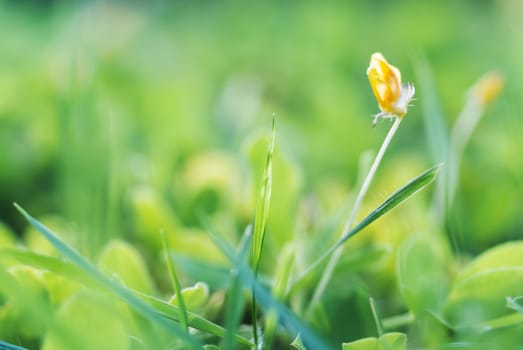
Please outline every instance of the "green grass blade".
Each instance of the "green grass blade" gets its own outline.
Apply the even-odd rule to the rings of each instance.
[[[415,194],[434,181],[443,165],[444,164],[438,164],[428,169],[418,176],[396,191],[390,196],[379,206],[366,217],[357,225],[352,229],[344,234],[336,243],[310,265],[300,277],[298,277],[291,288],[291,293],[296,290],[295,286],[299,284],[327,258],[339,247],[345,243],[350,238],[361,231],[373,222],[394,208],[398,206]]]
[[[431,183],[437,178],[439,172],[444,164],[437,164],[422,173],[395,192],[351,230],[342,236],[339,241],[335,245],[335,247],[341,246],[348,239],[365,228],[373,222],[391,210],[398,206]]]
[[[253,270],[241,257],[241,252],[234,256],[227,253],[235,250],[225,240],[221,240],[218,247],[229,259],[237,271],[240,284],[245,288],[250,288],[256,294],[257,300],[263,309],[267,311],[272,310],[276,312],[279,324],[293,336],[297,336],[297,334],[301,334],[301,338],[309,348],[318,350],[329,349],[329,346],[307,326],[302,322],[284,305],[275,299],[260,283],[257,279]]]
[[[5,248],[0,250],[0,257],[14,259],[21,263],[26,264],[39,269],[45,269],[82,284],[91,288],[100,288],[100,284],[85,274],[83,270],[68,262],[55,257],[42,255],[26,250],[21,250],[17,248]],[[151,296],[141,293],[136,292],[137,295],[151,305],[164,316],[181,323],[181,310],[175,306]],[[214,323],[194,314],[187,312],[188,325],[193,328],[219,337],[223,337],[225,333],[225,329]],[[236,342],[249,346],[253,345],[248,339],[235,335]],[[6,282],[5,285],[12,285]]]
[[[376,326],[378,337],[381,337],[384,333],[384,327],[381,319],[379,316],[375,303],[374,299],[371,297],[369,300],[370,306],[372,313]]]
[[[52,231],[35,219],[22,208],[18,204],[14,203],[14,205],[17,209],[28,221],[37,230],[67,259],[107,290],[111,292],[123,301],[131,308],[150,321],[179,337],[179,339],[185,342],[192,348],[203,348],[198,340],[191,337],[178,325],[159,315],[154,308],[137,297],[134,293],[123,286],[117,283],[105,275],[83,257],[75,250],[69,246],[55,235]]]
[[[181,323],[187,332],[188,330],[188,322],[186,305],[184,299],[180,282],[177,275],[173,265],[173,262],[169,254],[168,245],[165,234],[162,229],[161,233],[163,248],[165,253],[165,257],[167,266],[171,281],[173,285],[173,289],[177,296],[178,306],[180,310],[181,314]]]
[[[242,295],[243,287],[240,282],[238,274],[238,270],[235,266],[231,272],[231,283],[228,290],[226,303],[225,318],[225,325],[227,332],[222,343],[222,348],[227,349],[233,348],[235,333],[241,321],[245,306],[245,300]],[[237,254],[239,261],[247,263],[248,254],[252,237],[252,227],[250,224],[245,231],[242,239],[237,250]],[[233,250],[227,248],[227,242],[223,241],[221,245],[223,248],[232,252],[229,256],[232,262],[236,258]],[[256,348],[256,343],[252,345]]]
[[[419,89],[422,96],[420,99],[425,130],[425,134],[432,160],[435,162],[444,162],[447,156],[449,140],[449,131],[439,102],[433,77],[430,65],[426,58],[422,54],[414,60],[414,64],[416,77],[419,83]]]
[[[487,332],[506,328],[519,327],[523,324],[523,310],[520,309],[518,312],[499,317],[488,321],[482,324],[478,329],[482,332]]]
[[[210,321],[190,312],[187,312],[188,324],[191,327],[210,334],[223,338],[228,334],[226,329]],[[137,295],[151,305],[165,317],[176,321],[180,321],[181,315],[181,310],[176,306],[154,297],[137,292]],[[233,340],[238,343],[250,347],[254,346],[254,344],[246,338],[234,333]]]
[[[269,214],[270,200],[272,188],[272,163],[275,141],[275,118],[273,115],[272,124],[272,128],[262,180],[256,206],[256,210],[254,220],[252,251],[252,264],[255,276],[258,272],[265,236],[267,219]],[[251,312],[252,316],[252,323],[254,340],[257,348],[259,343],[258,334],[256,297],[253,291],[252,298],[252,308]]]
[[[226,332],[223,340],[220,346],[225,349],[232,349],[235,337],[235,333],[240,323],[245,307],[245,300],[242,293],[243,289],[239,279],[237,270],[235,268],[231,273],[231,283],[227,292],[225,312],[225,324]],[[254,343],[251,345],[256,349],[256,344]]]
[[[293,347],[297,350],[306,350],[306,349],[302,342],[299,334],[298,334],[290,345]]]
[[[251,287],[255,294],[257,302],[265,311],[274,310],[277,315],[279,324],[288,331],[290,335],[296,336],[297,334],[301,334],[301,338],[306,346],[311,349],[321,350],[330,348],[326,343],[298,318],[284,305],[273,297],[267,289],[263,287],[257,279],[252,269],[247,265],[243,263],[238,264],[240,282],[245,286]]]
[[[26,350],[28,349],[19,346],[4,342],[0,340],[0,350]]]
[[[99,284],[91,278],[75,265],[56,257],[39,254],[25,249],[17,248],[2,248],[0,251],[0,259],[4,258],[13,259],[21,263],[40,269],[48,270],[72,280],[93,288],[99,288]]]
[[[269,208],[272,186],[272,163],[275,141],[275,119],[273,115],[271,136],[270,138],[265,166],[256,207],[256,211],[254,221],[252,249],[252,263],[255,273],[257,273],[261,256],[265,234],[266,225],[269,212]]]
[[[225,327],[226,331],[221,347],[225,349],[232,349],[236,336],[236,330],[241,320],[245,305],[245,301],[242,294],[243,287],[239,280],[238,273],[238,267],[234,264],[230,273],[230,278],[225,311]],[[249,249],[251,245],[252,235],[252,225],[247,226],[239,246],[236,250],[224,239],[210,228],[209,222],[205,217],[201,217],[202,224],[212,240],[227,258],[233,263],[237,260],[247,265],[247,260]],[[256,346],[252,342],[251,346]]]

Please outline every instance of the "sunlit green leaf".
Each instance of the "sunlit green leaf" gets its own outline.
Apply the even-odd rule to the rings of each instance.
[[[399,287],[405,301],[411,310],[418,314],[427,311],[435,313],[439,313],[447,295],[449,287],[447,267],[448,265],[448,253],[438,237],[427,234],[410,236],[402,245],[398,253],[397,266],[397,275]]]
[[[200,307],[208,300],[209,294],[209,287],[203,282],[198,282],[192,286],[183,288],[181,291],[186,306],[188,310],[194,310]],[[169,304],[178,305],[178,292],[169,300]]]
[[[508,314],[510,310],[506,307],[507,297],[523,295],[523,284],[519,282],[523,279],[523,242],[518,241],[506,243],[493,248],[485,252],[472,261],[457,277],[446,302],[445,313],[451,322],[457,326],[477,326],[491,319]],[[516,304],[508,304],[514,306]]]
[[[72,297],[63,304],[58,311],[55,318],[55,324],[58,323],[61,327],[67,331],[67,337],[64,337],[62,332],[58,333],[52,330],[47,334],[43,341],[42,350],[66,350],[71,348],[88,350],[93,349],[104,349],[125,350],[129,348],[129,337],[126,331],[125,323],[118,317],[119,311],[114,304],[98,295],[83,292]]]
[[[364,338],[353,342],[347,343],[342,344],[342,349],[345,350],[407,350],[407,338],[405,334],[401,333],[391,332],[393,333],[387,333],[379,338]]]
[[[98,261],[99,268],[109,276],[115,275],[120,280],[129,288],[148,294],[152,294],[154,290],[154,286],[149,273],[146,267],[145,262],[137,250],[126,242],[119,240],[114,240],[107,243],[102,252]]]
[[[138,294],[140,297],[154,307],[159,313],[168,318],[179,322],[181,318],[181,312],[178,307],[175,306],[157,298],[143,294]],[[226,329],[211,322],[190,312],[187,312],[188,322],[190,327],[221,337],[225,337],[227,333]],[[233,333],[233,341],[249,347],[253,346],[252,342],[245,338]]]
[[[305,346],[303,344],[301,340],[301,338],[299,333],[290,345],[294,347],[297,350],[307,350]]]

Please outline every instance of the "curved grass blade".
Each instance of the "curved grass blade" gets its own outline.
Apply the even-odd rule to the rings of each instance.
[[[228,293],[225,310],[225,332],[221,346],[224,349],[228,349],[233,348],[234,341],[237,336],[235,332],[240,322],[245,305],[245,301],[242,294],[243,289],[238,276],[238,271],[235,264],[233,265],[229,274],[228,273],[229,280],[227,283],[229,284]],[[245,230],[241,241],[237,250],[224,239],[212,230],[209,221],[205,216],[200,216],[201,222],[207,233],[216,245],[228,259],[230,262],[241,261],[242,264],[247,264],[248,254],[252,239],[252,225],[248,225]],[[256,347],[255,343],[251,343],[251,347]]]
[[[278,323],[294,337],[298,334],[301,334],[301,338],[308,348],[319,350],[329,349],[330,347],[308,327],[302,322],[284,305],[273,297],[267,289],[263,287],[256,277],[254,272],[242,256],[242,250],[235,255],[229,254],[235,250],[224,240],[219,240],[218,248],[223,252],[232,263],[237,274],[240,285],[244,288],[249,288],[255,293],[257,300],[264,310],[269,311],[273,311],[277,314]],[[211,236],[218,237],[211,233]]]
[[[137,293],[140,297],[155,308],[163,316],[172,320],[179,322],[182,316],[181,314],[181,310],[175,306],[157,298],[141,293]],[[188,324],[191,327],[219,337],[224,338],[227,333],[226,329],[214,323],[196,315],[190,312],[187,312]],[[233,338],[238,344],[240,344],[253,348],[254,344],[246,338],[234,333]]]
[[[341,246],[344,242],[362,230],[380,217],[401,204],[415,194],[434,181],[437,177],[443,165],[442,162],[428,169],[410,181],[404,186],[395,192],[351,230],[342,236],[335,245],[334,248]]]
[[[127,304],[131,308],[145,318],[177,336],[188,345],[192,348],[200,349],[203,347],[198,340],[189,336],[181,327],[158,314],[154,308],[137,297],[134,293],[105,275],[89,262],[75,250],[64,242],[49,229],[31,216],[21,207],[17,203],[13,203],[16,208],[28,221],[37,230],[68,260],[82,270],[102,287],[111,292],[116,296]]]
[[[22,347],[5,342],[4,342],[0,340],[0,350],[27,350],[27,349]]]
[[[394,208],[398,206],[415,194],[434,181],[443,165],[444,164],[438,164],[425,171],[396,191],[366,217],[357,225],[352,229],[347,232],[330,248],[305,270],[305,272],[298,278],[289,292],[290,295],[296,290],[295,286],[301,283],[301,281],[305,278],[339,247],[344,244],[347,240],[361,231],[373,222]]]
[[[330,349],[328,345],[307,326],[301,321],[284,305],[275,299],[267,289],[263,287],[254,274],[254,271],[246,264],[239,263],[237,267],[239,274],[239,278],[242,284],[246,287],[250,287],[254,292],[258,303],[266,312],[273,311],[277,314],[279,324],[291,334],[295,336],[299,333],[305,345],[308,348],[317,350]]]
[[[162,242],[165,255],[166,262],[171,281],[173,285],[174,292],[175,292],[178,298],[178,306],[180,310],[181,314],[181,319],[180,321],[184,329],[188,332],[188,322],[186,305],[184,299],[180,282],[175,271],[172,260],[169,254],[168,248],[168,244],[166,239],[165,234],[162,229],[161,233]]]
[[[58,258],[39,254],[26,250],[20,250],[15,248],[0,249],[0,257],[13,259],[36,268],[47,270],[82,284],[91,288],[99,288],[99,284],[87,275],[77,266]],[[175,306],[153,297],[142,293],[134,292],[141,298],[153,306],[155,309],[166,317],[179,322],[181,321],[181,310]],[[214,323],[187,311],[188,325],[193,328],[213,335],[219,337],[223,337],[225,333],[225,329]],[[235,336],[238,342],[248,346],[254,346],[248,339],[239,336]],[[6,282],[5,285],[12,285]]]
[[[0,251],[0,259],[4,258],[13,259],[21,263],[34,267],[34,268],[47,270],[92,288],[99,288],[98,284],[82,270],[69,262],[56,257],[39,254],[25,249],[15,248],[2,248]]]

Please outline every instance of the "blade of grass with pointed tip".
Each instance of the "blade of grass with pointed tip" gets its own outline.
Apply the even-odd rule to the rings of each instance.
[[[294,347],[295,349],[300,350],[306,350],[306,349],[301,340],[300,335],[301,334],[298,334],[290,345]]]
[[[265,311],[274,310],[278,316],[278,321],[281,326],[289,332],[289,334],[294,336],[300,333],[304,343],[308,348],[318,350],[329,349],[330,347],[307,326],[298,318],[284,305],[275,299],[265,287],[263,287],[254,274],[254,271],[245,263],[238,262],[239,279],[245,287],[250,287],[255,293],[257,302]]]
[[[438,164],[428,169],[410,181],[404,186],[395,192],[351,230],[344,235],[335,245],[337,247],[343,244],[345,241],[359,232],[376,220],[391,210],[398,206],[431,183],[437,178],[439,172],[444,164]]]
[[[221,240],[218,247],[228,258],[234,266],[238,274],[239,280],[244,287],[254,290],[260,305],[266,310],[275,310],[278,316],[278,321],[292,336],[296,336],[299,332],[304,342],[309,348],[318,350],[329,349],[329,346],[308,327],[299,320],[286,306],[279,302],[260,284],[251,268],[242,258],[241,250],[237,255],[231,255],[227,253],[235,250],[225,240]]]
[[[438,164],[428,169],[410,181],[401,188],[396,191],[352,229],[343,235],[338,241],[313,263],[308,267],[305,271],[296,281],[288,294],[292,294],[298,284],[315,269],[330,255],[339,247],[345,243],[350,238],[361,231],[373,222],[388,212],[401,204],[409,198],[424,188],[435,180],[443,164]]]
[[[266,225],[269,212],[271,192],[272,190],[272,163],[275,141],[275,118],[273,115],[272,124],[272,128],[262,180],[256,206],[256,211],[254,219],[254,223],[252,249],[252,264],[255,275],[257,275],[261,258],[265,236]],[[251,312],[252,318],[253,336],[257,348],[259,342],[258,335],[256,297],[253,292],[252,308]]]
[[[229,275],[230,278],[225,310],[225,328],[226,332],[224,335],[221,347],[225,349],[232,348],[236,335],[236,330],[240,322],[245,305],[245,301],[242,295],[242,286],[239,280],[237,268],[234,264]],[[240,261],[246,264],[249,250],[252,238],[252,225],[247,226],[239,246],[236,250],[224,239],[212,230],[208,218],[204,216],[200,216],[200,221],[205,230],[215,244],[229,260],[231,262]]]
[[[227,332],[223,340],[222,345],[224,349],[232,348],[235,333],[241,321],[241,319],[245,306],[245,300],[242,294],[243,288],[240,282],[237,269],[235,268],[230,272],[231,282],[227,295],[225,315],[225,324]],[[251,242],[252,234],[252,227],[250,224],[245,231],[242,239],[237,250],[237,255],[239,260],[245,263],[247,263],[248,254]],[[226,250],[230,250],[232,254],[228,256],[231,260],[235,259],[235,254],[233,249],[227,248],[228,243],[224,241],[219,245]],[[255,348],[257,346],[253,344]]]
[[[165,234],[162,229],[161,233],[162,242],[165,255],[166,262],[172,285],[173,285],[173,289],[177,296],[178,306],[180,310],[181,314],[181,323],[185,330],[188,331],[188,322],[186,305],[184,299],[182,291],[181,285],[175,271],[172,260],[169,254],[168,245]]]
[[[26,250],[20,250],[16,248],[5,248],[0,250],[0,257],[5,258],[11,258],[16,260],[21,263],[37,268],[47,270],[82,284],[91,288],[100,288],[100,284],[85,274],[83,270],[68,262],[58,258],[39,254]],[[207,320],[189,312],[188,313],[188,326],[219,337],[223,337],[224,332],[223,328]],[[139,293],[139,296],[143,299],[169,305],[169,312],[165,312],[161,308],[157,308],[157,310],[169,315],[169,318],[181,322],[180,310],[175,306],[169,304],[147,295]],[[154,307],[159,304],[152,303]]]
[[[275,142],[275,119],[273,115],[271,136],[268,147],[267,156],[258,198],[257,200],[256,211],[254,219],[254,223],[252,249],[252,263],[255,273],[257,273],[261,256],[265,234],[266,225],[269,212],[269,208],[272,186],[272,160]]]
[[[177,336],[188,345],[192,348],[202,349],[202,346],[198,340],[189,336],[181,327],[158,314],[155,309],[140,299],[131,291],[119,284],[102,273],[75,250],[64,242],[48,228],[35,219],[17,204],[13,203],[16,208],[28,221],[37,230],[68,260],[82,270],[105,289],[111,292],[127,304],[131,308],[145,318]]]

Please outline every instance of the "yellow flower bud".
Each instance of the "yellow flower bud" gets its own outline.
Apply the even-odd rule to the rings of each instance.
[[[504,78],[500,73],[496,72],[490,72],[482,76],[472,89],[472,94],[478,99],[481,104],[486,105],[494,101],[501,92],[504,86]]]
[[[409,83],[401,84],[401,73],[399,69],[388,63],[381,53],[375,53],[371,56],[369,68],[367,70],[368,78],[373,92],[377,100],[381,112],[375,116],[374,125],[379,118],[403,117],[407,112],[408,105],[414,95],[415,91],[414,85]]]

